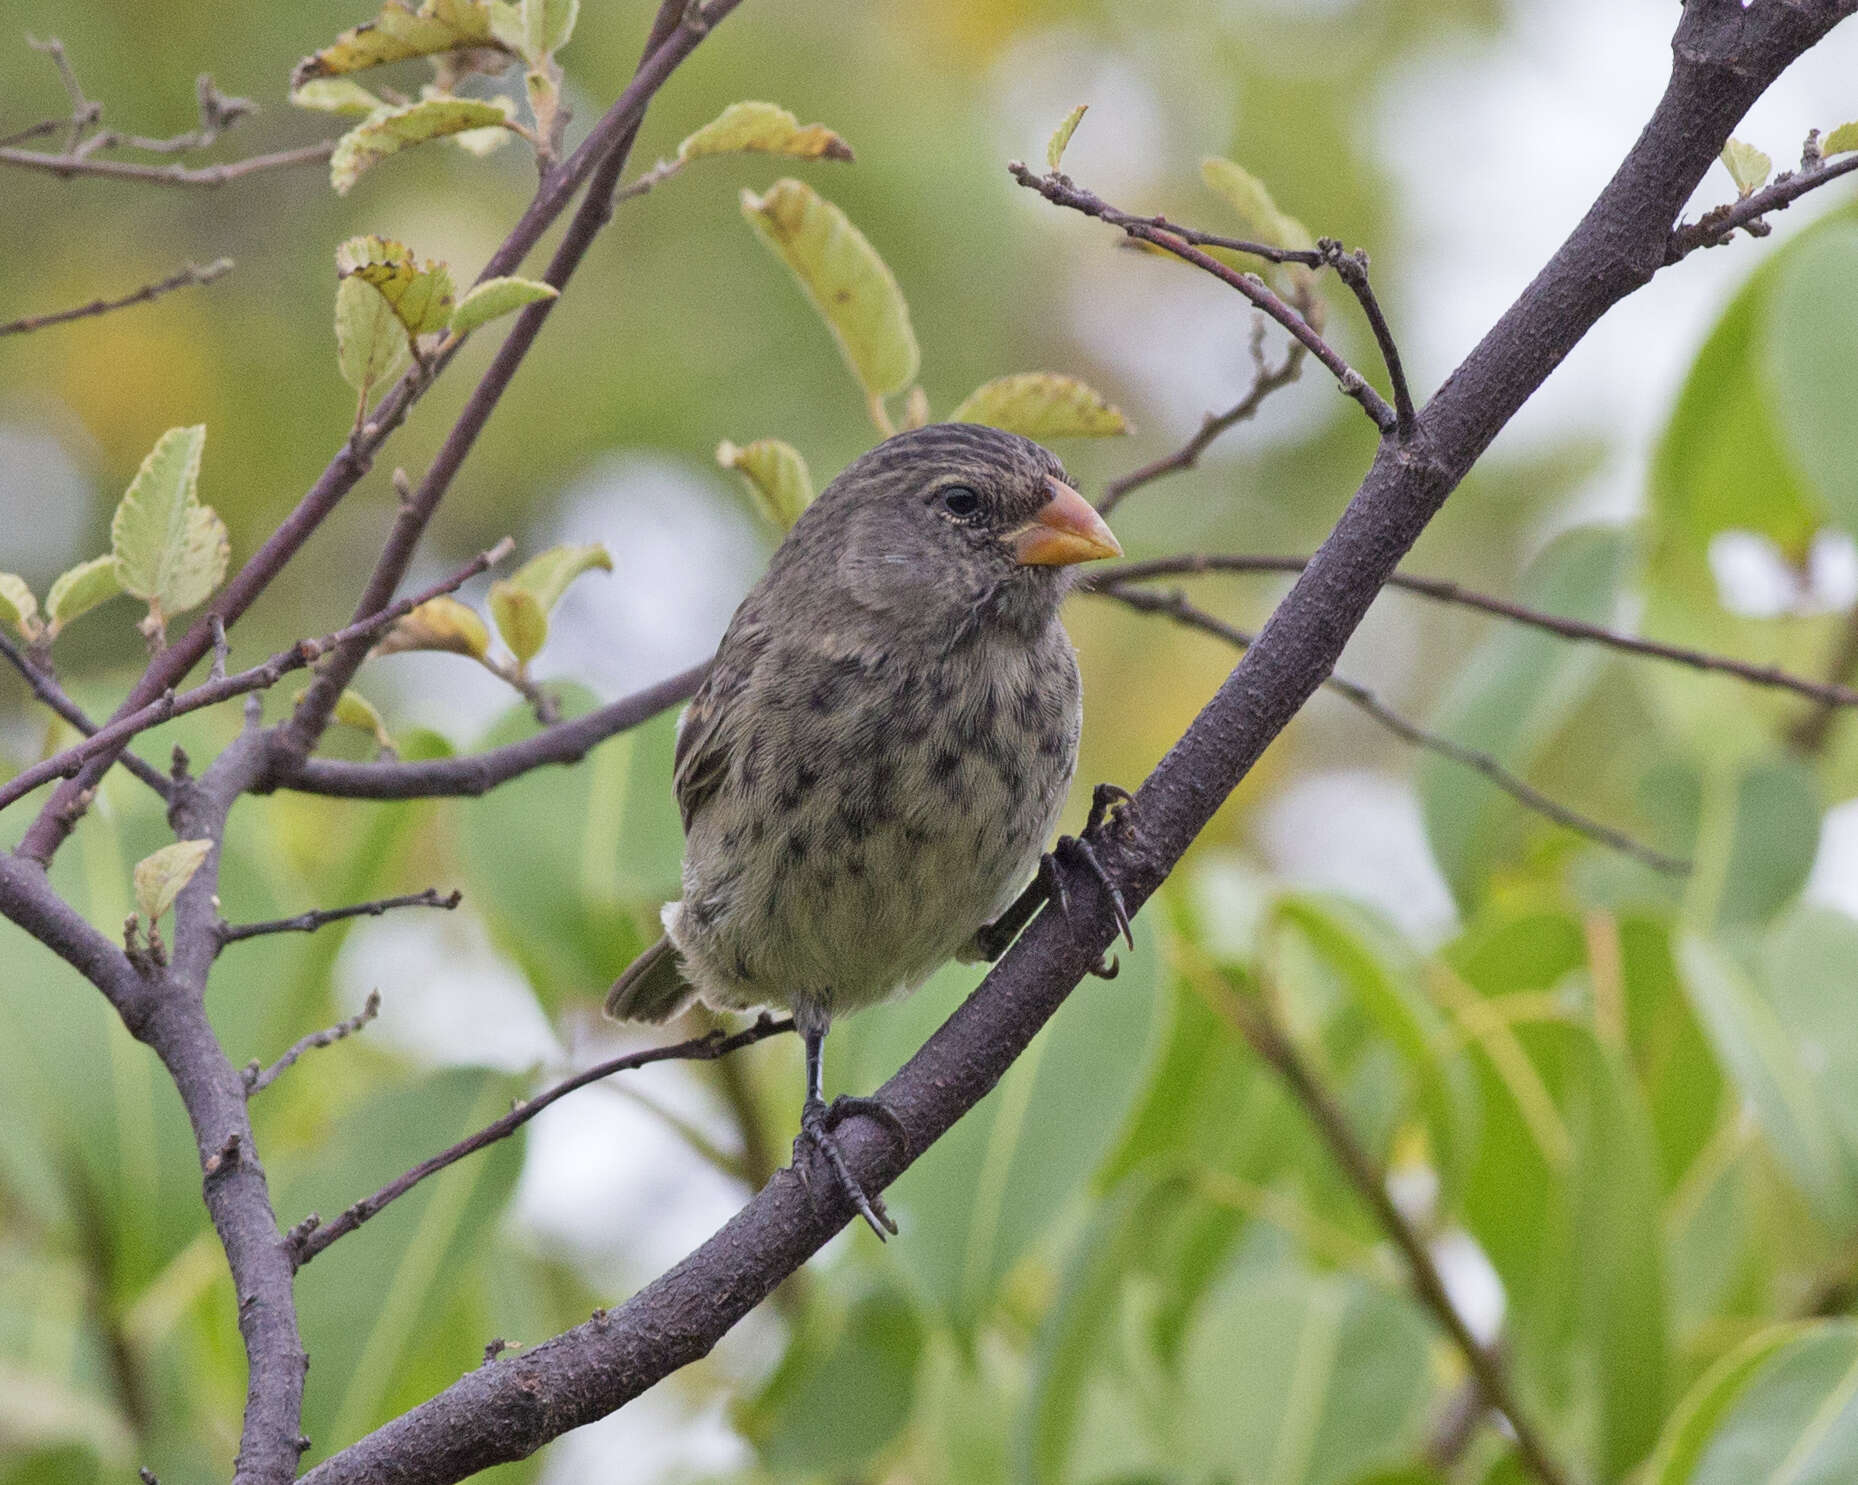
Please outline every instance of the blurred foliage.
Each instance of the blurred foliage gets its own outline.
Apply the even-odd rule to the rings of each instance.
[[[1246,1044],[1235,996],[1269,1010],[1311,1061],[1573,1479],[1671,1485],[1858,1477],[1858,922],[1803,895],[1826,811],[1858,791],[1858,750],[1843,726],[1811,739],[1800,700],[1446,613],[1411,613],[1400,637],[1422,657],[1402,703],[1571,803],[1695,864],[1678,884],[1540,821],[1482,779],[1321,712],[1286,735],[1144,918],[1116,982],[1088,981],[995,1091],[894,1188],[901,1241],[842,1240],[763,1315],[759,1337],[666,1383],[689,1428],[722,1404],[736,1464],[668,1462],[741,1480],[1503,1485],[1525,1478],[1503,1429],[1456,1426],[1467,1374],[1294,1096]],[[1048,434],[1140,427],[1132,443],[1063,446],[1086,486],[1154,456],[1244,386],[1245,319],[1221,297],[1193,303],[1233,321],[1231,358],[1194,407],[1160,406],[1075,324],[1108,272],[1140,297],[1183,274],[1012,197],[1001,159],[1033,156],[1057,119],[1016,116],[1015,71],[1042,55],[1131,59],[1172,86],[1152,99],[1172,151],[1120,205],[1214,218],[1196,162],[1231,152],[1214,185],[1235,206],[1377,248],[1399,228],[1352,104],[1439,28],[1501,25],[1485,0],[1310,8],[937,0],[906,7],[772,7],[750,1],[658,100],[634,162],[668,161],[593,252],[450,495],[432,536],[436,569],[513,532],[531,563],[490,597],[507,663],[474,612],[449,601],[422,609],[362,677],[355,712],[412,758],[496,745],[540,726],[528,661],[576,618],[561,590],[607,551],[550,545],[560,497],[609,449],[656,449],[761,543],[854,453],[924,367],[902,411],[1041,419]],[[54,309],[226,253],[238,272],[138,310],[0,341],[0,494],[11,529],[44,514],[69,549],[12,562],[0,615],[33,640],[27,600],[109,541],[110,513],[165,429],[213,428],[212,458],[140,489],[173,509],[132,556],[172,566],[205,510],[247,557],[337,448],[385,365],[535,297],[515,280],[453,314],[403,240],[466,280],[528,197],[525,151],[419,146],[355,87],[323,92],[357,119],[284,108],[290,65],[362,17],[336,1],[173,11],[18,0],[15,27],[60,35],[113,124],[151,134],[186,128],[196,70],[267,105],[233,137],[245,152],[371,127],[368,172],[267,174],[206,195],[7,175],[7,314]],[[680,850],[668,716],[475,801],[374,805],[281,795],[242,802],[226,841],[220,888],[232,922],[457,883],[461,917],[417,924],[437,985],[509,966],[557,1053],[459,1053],[370,1031],[297,1067],[253,1102],[256,1132],[283,1221],[334,1212],[491,1117],[592,1046],[605,984],[651,938]],[[68,970],[8,931],[0,1044],[0,1485],[88,1485],[148,1464],[170,1479],[220,1479],[235,1446],[245,1367],[184,1116],[158,1067]],[[1723,538],[1763,540],[1797,574],[1818,540],[1857,529],[1856,211],[1762,250],[1701,351],[1654,454],[1642,520],[1536,538],[1597,457],[1574,445],[1479,469],[1425,540],[1426,565],[1559,613],[1822,674],[1853,620],[1811,596],[1762,616],[1726,606],[1711,561]],[[539,1341],[650,1276],[636,1253],[584,1253],[523,1218],[521,1137],[446,1171],[308,1266],[300,1281],[313,1461],[480,1364],[491,1337]],[[1359,417],[1325,388],[1268,437],[1244,434],[1117,516],[1132,556],[1210,546],[1295,551],[1326,530],[1372,445]],[[1417,815],[1456,916],[1436,933],[1400,927],[1401,882],[1363,902],[1300,888],[1262,866],[1258,826],[1289,784],[1342,763],[1412,776]],[[1139,779],[1231,663],[1219,646],[1098,605],[1072,611],[1092,699],[1082,776]],[[230,947],[209,1004],[232,1059],[265,1058],[348,1012],[340,960],[373,929],[346,923]],[[799,1100],[795,1049],[775,1042],[723,1066],[679,1070],[685,1101],[651,1097],[688,1168],[710,1160],[732,1184],[783,1159]],[[497,34],[528,66],[529,142],[546,148],[563,97],[586,125],[626,75],[644,11],[618,5],[504,14]],[[364,483],[234,635],[242,658],[335,628],[395,509],[386,467]],[[172,842],[150,793],[117,769],[53,874],[91,923],[119,925]],[[829,1046],[833,1086],[868,1090],[908,1057],[976,979],[950,968],[910,1001],[848,1021]],[[109,711],[143,652],[123,604],[60,639],[60,673],[87,708]],[[402,704],[406,664],[444,688],[474,660],[528,691],[483,728],[463,701],[443,732]],[[474,343],[394,441],[392,462],[422,468],[489,352]],[[9,129],[64,108],[52,69],[22,47],[0,53]],[[10,767],[68,743],[10,675],[0,683]],[[231,707],[178,719],[137,745],[209,758],[235,725]],[[47,433],[93,498],[88,509],[40,510]],[[1050,144],[1083,179],[1115,118],[1101,106]],[[346,391],[330,344],[335,245],[371,233],[347,264]],[[741,221],[746,206],[832,322],[829,336]],[[189,582],[119,586],[176,610],[199,600]],[[563,716],[597,704],[572,680],[550,686]],[[1363,330],[1338,300],[1336,337],[1365,351]],[[561,1447],[493,1478],[540,1479]],[[617,542],[612,583],[648,580]],[[1269,594],[1224,605],[1253,622]]]

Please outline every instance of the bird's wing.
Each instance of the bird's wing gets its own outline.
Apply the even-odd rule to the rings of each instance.
[[[757,662],[768,647],[764,629],[752,620],[734,624],[721,645],[709,675],[688,707],[679,726],[674,753],[674,791],[687,835],[693,818],[724,782],[741,731],[739,702],[749,688]]]

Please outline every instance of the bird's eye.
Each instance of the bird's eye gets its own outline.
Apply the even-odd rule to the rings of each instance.
[[[979,512],[982,503],[979,495],[973,488],[963,485],[953,485],[942,490],[939,495],[939,502],[944,510],[958,519],[971,518]]]

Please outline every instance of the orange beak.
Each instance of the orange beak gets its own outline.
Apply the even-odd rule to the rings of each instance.
[[[1103,519],[1077,491],[1053,478],[1049,480],[1050,499],[1038,510],[1032,521],[1009,536],[1009,543],[1020,565],[1066,565],[1122,555],[1122,549]]]

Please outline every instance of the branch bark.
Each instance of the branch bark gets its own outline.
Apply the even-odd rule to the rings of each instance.
[[[1557,253],[1417,417],[1413,439],[1402,447],[1387,438],[1339,523],[1230,676],[1135,796],[1129,835],[1105,834],[1096,853],[1131,908],[1148,899],[1268,745],[1316,690],[1401,558],[1495,435],[1611,305],[1650,280],[1664,260],[1673,222],[1740,117],[1781,71],[1858,5],[1848,0],[1689,0],[1676,31],[1671,79],[1647,126],[1595,203]],[[389,1477],[404,1485],[437,1485],[528,1454],[568,1429],[604,1416],[709,1349],[854,1215],[832,1182],[814,1181],[811,1195],[791,1172],[781,1173],[703,1247],[627,1301],[525,1354],[479,1370],[311,1470],[313,1485],[353,1485]],[[1042,912],[964,1004],[880,1092],[920,1153],[996,1083],[1116,936],[1111,902],[1094,875],[1072,872],[1070,923]],[[864,1189],[882,1190],[908,1163],[887,1132],[861,1117],[842,1125],[839,1143]]]

